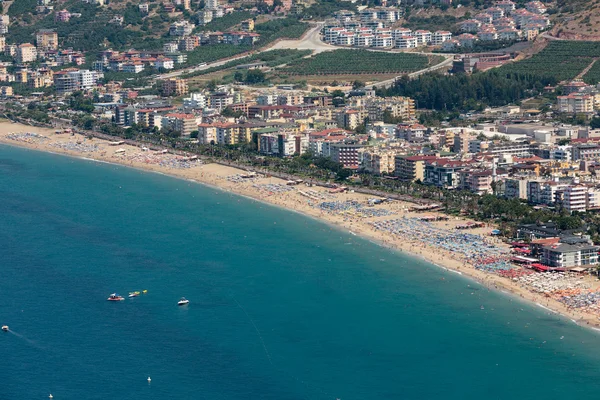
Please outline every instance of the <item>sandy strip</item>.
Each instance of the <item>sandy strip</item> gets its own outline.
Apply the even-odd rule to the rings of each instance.
[[[246,173],[238,169],[217,164],[205,164],[191,162],[190,168],[181,168],[181,157],[169,154],[161,154],[130,145],[112,145],[102,139],[89,139],[80,135],[56,134],[54,130],[4,122],[0,122],[0,143],[119,164],[149,171],[157,172],[206,184],[317,218],[342,230],[364,237],[389,248],[424,259],[441,267],[474,279],[489,288],[511,293],[532,303],[558,313],[580,324],[600,327],[600,318],[592,313],[570,309],[556,300],[530,291],[510,279],[476,269],[455,253],[417,241],[412,241],[376,230],[371,224],[375,221],[423,216],[407,210],[412,204],[398,201],[377,205],[376,209],[389,211],[395,215],[368,217],[362,217],[346,213],[339,214],[328,213],[308,204],[325,201],[357,201],[365,204],[371,196],[355,193],[330,194],[326,188],[299,185],[288,191],[275,193],[266,189],[265,185],[283,185],[285,181],[272,177],[262,177],[247,181],[232,181],[231,176]],[[438,228],[454,232],[454,226],[465,224],[469,220],[462,218],[432,223]],[[484,227],[467,231],[485,237],[487,241],[501,248],[506,245],[488,236],[493,227]],[[600,290],[600,281],[590,276],[584,276],[585,283],[594,290]],[[23,134],[29,131],[45,137],[27,139]]]

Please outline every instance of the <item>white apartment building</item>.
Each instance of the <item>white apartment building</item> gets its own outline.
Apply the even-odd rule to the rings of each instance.
[[[372,9],[366,9],[360,12],[360,20],[363,22],[373,21],[378,19],[378,12]]]
[[[358,46],[365,47],[369,47],[373,46],[375,38],[374,34],[368,33],[361,33],[356,36],[355,41],[355,45]]]
[[[380,35],[376,35],[374,41],[374,47],[378,47],[383,48],[393,47],[394,43],[393,39],[391,34],[382,34]]]
[[[468,19],[470,20],[463,21],[461,24],[461,29],[463,32],[467,32],[474,33],[478,31],[482,24],[482,22],[474,19]]]
[[[501,40],[516,40],[520,38],[520,31],[514,28],[505,28],[507,29],[502,29],[498,31],[498,39]]]
[[[191,93],[189,97],[183,99],[183,104],[185,108],[198,109],[204,109],[207,105],[207,98],[204,94],[200,93]]]
[[[562,194],[562,205],[567,211],[572,212],[576,211],[581,212],[585,212],[587,208],[587,197],[588,187],[581,185],[575,186],[570,186],[565,189]]]
[[[478,32],[477,36],[480,41],[493,41],[498,39],[498,35],[496,31],[494,30],[488,30],[484,31]]]
[[[324,34],[324,41],[330,43],[336,43],[338,38],[341,33],[346,32],[346,29],[342,27],[333,27],[331,28],[325,29]]]
[[[516,9],[516,6],[514,2],[509,0],[500,0],[502,1],[497,1],[495,5],[499,8],[503,10],[505,14],[506,15],[510,14],[512,11]]]
[[[397,28],[399,29],[395,29],[392,31],[392,35],[394,39],[394,40],[398,40],[400,38],[412,36],[412,30],[407,28]]]
[[[277,104],[278,99],[278,95],[274,94],[260,94],[260,95],[256,97],[256,103],[259,105],[272,105]]]
[[[219,7],[219,0],[206,0],[205,7],[206,9],[211,10],[217,10]]]
[[[195,27],[195,25],[190,23],[186,21],[181,21],[171,24],[169,31],[170,36],[185,36],[190,35],[193,31]]]
[[[65,70],[54,73],[54,80],[56,91],[59,93],[67,93],[75,91],[91,89],[96,86],[97,82],[103,75],[95,71],[85,70],[73,70]]]
[[[425,46],[432,42],[433,38],[433,34],[429,31],[423,30],[418,30],[414,32],[414,37],[416,37],[417,41],[417,46]]]
[[[352,32],[345,31],[340,33],[336,40],[336,44],[338,45],[351,46],[355,44],[355,34]]]
[[[491,15],[493,20],[497,20],[504,17],[505,15],[504,10],[498,7],[492,7],[487,9],[486,8],[486,13],[490,14]]]
[[[396,47],[399,48],[403,49],[414,48],[418,47],[418,42],[417,38],[412,36],[407,36],[409,37],[405,37],[396,39]]]
[[[440,45],[444,42],[452,39],[452,35],[451,32],[445,31],[437,31],[433,33],[432,38],[432,44],[435,45]]]

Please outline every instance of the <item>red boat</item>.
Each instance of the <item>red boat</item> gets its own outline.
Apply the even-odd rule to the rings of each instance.
[[[112,293],[107,300],[110,301],[120,301],[125,300],[124,298],[116,293]]]

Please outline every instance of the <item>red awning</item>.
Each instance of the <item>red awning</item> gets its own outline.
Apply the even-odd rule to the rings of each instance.
[[[553,269],[550,267],[539,263],[535,263],[531,265],[533,268],[539,271],[547,271]]]

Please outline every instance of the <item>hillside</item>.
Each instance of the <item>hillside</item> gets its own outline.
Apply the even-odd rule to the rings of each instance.
[[[562,39],[577,40],[600,41],[600,0],[589,0],[585,1],[579,0],[562,0],[558,1],[558,11],[554,19],[555,25],[550,33],[554,36]]]

